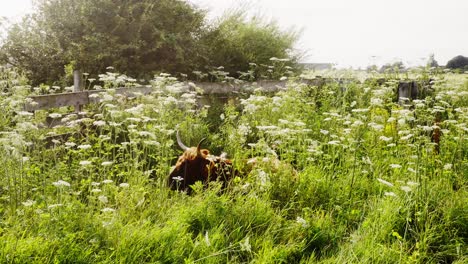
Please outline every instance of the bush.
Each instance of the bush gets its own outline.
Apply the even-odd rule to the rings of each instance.
[[[465,57],[461,55],[460,55],[458,56],[457,56],[448,61],[446,66],[447,68],[456,69],[463,69],[468,66],[468,57]]]

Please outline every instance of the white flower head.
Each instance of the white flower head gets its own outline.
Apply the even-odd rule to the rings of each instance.
[[[92,164],[92,162],[87,160],[83,160],[85,161],[80,161],[79,163],[80,165],[86,167],[84,166],[88,166]]]
[[[113,164],[115,162],[111,161],[105,161],[101,163],[101,166],[109,166]]]
[[[105,213],[108,213],[115,212],[115,209],[106,207],[107,208],[103,208],[101,211]]]
[[[122,188],[128,188],[129,186],[129,184],[127,183],[122,183],[118,185]]]
[[[411,191],[412,191],[411,187],[407,186],[403,186],[399,187],[402,188],[400,189],[407,193]]]
[[[61,187],[64,186],[69,187],[71,186],[70,183],[67,182],[62,180],[58,180],[60,181],[54,182],[52,184],[57,187]]]
[[[302,225],[302,227],[307,228],[309,225],[306,220],[301,217],[298,216],[296,219],[296,222]]]
[[[448,163],[446,164],[445,164],[443,169],[447,171],[452,169],[453,165],[453,164]]]
[[[24,202],[21,203],[26,207],[30,207],[36,203],[37,202],[32,200],[28,200]]]
[[[377,178],[377,182],[378,181],[381,183],[390,187],[391,187],[395,186],[391,183],[387,181],[380,178]]]
[[[108,198],[104,195],[100,195],[98,198],[99,201],[105,204],[109,203],[108,202]]]
[[[402,167],[401,165],[397,164],[390,164],[390,167],[393,169],[398,169]]]
[[[85,149],[90,149],[91,147],[91,145],[87,144],[82,144],[84,145],[79,145],[78,148],[80,149],[87,150]]]

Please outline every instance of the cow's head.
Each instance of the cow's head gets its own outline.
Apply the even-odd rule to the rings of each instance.
[[[188,147],[182,143],[179,133],[177,131],[177,142],[184,152],[179,158],[173,170],[170,174],[168,180],[168,185],[174,190],[185,190],[190,192],[190,185],[194,184],[195,182],[200,181],[205,184],[210,181],[219,180],[223,181],[223,185],[225,186],[231,175],[232,169],[232,162],[224,158],[210,155],[209,149],[201,149],[201,145],[206,138],[204,138],[198,143],[197,147]]]

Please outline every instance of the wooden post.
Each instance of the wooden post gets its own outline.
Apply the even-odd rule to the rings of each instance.
[[[74,70],[73,74],[74,78],[74,92],[79,92],[83,91],[83,89],[82,74],[80,70]],[[75,103],[75,112],[77,113],[82,111],[82,104],[81,106],[78,102],[76,105]]]

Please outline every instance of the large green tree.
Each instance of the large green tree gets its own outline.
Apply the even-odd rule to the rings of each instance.
[[[266,23],[256,19],[246,20],[244,13],[234,13],[209,26],[205,19],[206,12],[184,0],[35,0],[35,12],[10,28],[8,35],[2,46],[0,55],[3,61],[16,66],[26,72],[34,84],[45,83],[70,82],[66,78],[65,69],[75,68],[93,74],[103,73],[108,66],[112,66],[118,71],[134,77],[151,77],[155,73],[162,71],[172,73],[190,73],[195,70],[203,71],[215,66],[222,66],[233,75],[249,69],[249,63],[268,64],[271,57],[284,58],[293,56],[287,50],[291,50],[299,35],[294,31],[282,31],[275,23]]]
[[[196,42],[202,33],[204,24],[204,11],[195,8],[186,2],[177,0],[40,0],[36,2],[36,12],[12,28],[3,47],[4,53],[10,63],[27,70],[35,82],[49,82],[57,79],[63,72],[63,66],[70,63],[84,71],[96,73],[104,71],[106,66],[113,66],[118,70],[134,76],[139,76],[156,71],[189,71],[197,60]]]

